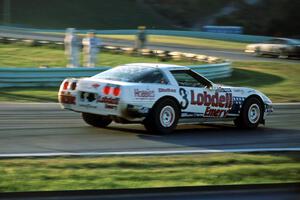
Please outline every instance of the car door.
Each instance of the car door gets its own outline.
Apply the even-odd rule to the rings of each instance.
[[[194,72],[190,70],[175,70],[170,72],[178,84],[179,88],[180,102],[182,109],[182,117],[209,117],[207,118],[225,117],[231,107],[232,101],[232,92],[220,87],[216,88],[212,83],[203,77]]]

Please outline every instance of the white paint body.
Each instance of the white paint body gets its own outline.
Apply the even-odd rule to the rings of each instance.
[[[140,122],[146,117],[149,110],[153,108],[154,104],[162,98],[173,98],[180,104],[181,110],[180,118],[187,122],[193,122],[233,120],[239,116],[243,103],[249,96],[254,95],[260,99],[264,107],[264,111],[263,120],[272,110],[272,103],[270,99],[260,92],[251,88],[237,87],[233,87],[218,85],[211,82],[211,87],[188,87],[180,86],[170,71],[183,70],[191,70],[183,66],[159,64],[136,63],[125,66],[131,66],[154,67],[160,70],[169,81],[168,84],[150,83],[137,83],[98,79],[93,77],[80,79],[66,79],[61,85],[59,93],[59,100],[63,108],[79,112],[83,112],[112,117],[115,121]],[[102,92],[107,85],[120,88],[120,95],[116,97],[111,92],[107,95]],[[76,90],[72,90],[70,86],[66,89],[62,89],[66,81],[71,82],[77,82]],[[94,95],[95,100],[90,101],[82,95],[82,92],[89,94],[90,93]]]

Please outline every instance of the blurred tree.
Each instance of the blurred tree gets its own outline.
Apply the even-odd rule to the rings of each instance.
[[[300,0],[261,0],[256,4],[250,5],[243,2],[239,2],[237,10],[229,15],[218,18],[217,24],[222,25],[239,25],[244,26],[245,32],[249,34],[270,35],[275,36],[296,37],[300,36]]]

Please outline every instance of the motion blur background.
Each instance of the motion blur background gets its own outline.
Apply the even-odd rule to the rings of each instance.
[[[285,53],[288,47],[275,44],[280,51],[278,55],[265,55],[253,48],[253,53],[244,53],[246,47],[255,43],[262,43],[275,37],[300,38],[300,0],[105,0],[0,0],[0,199],[6,199],[5,193],[12,196],[25,191],[95,190],[104,189],[148,188],[190,186],[217,185],[225,194],[209,190],[218,199],[265,199],[280,200],[286,198],[299,200],[300,164],[300,58]],[[60,84],[67,77],[88,77],[110,68],[127,63],[141,63],[141,62],[154,63],[176,64],[190,67],[217,83],[225,85],[250,87],[261,91],[273,101],[275,111],[264,125],[255,130],[238,130],[231,124],[180,125],[171,135],[155,135],[147,133],[141,125],[132,124],[122,125],[113,123],[107,128],[94,128],[84,123],[79,113],[63,110],[59,106],[57,96]],[[64,40],[66,29],[71,27],[75,29],[80,42],[92,28],[101,40],[101,50],[97,55],[97,67],[66,68],[69,60],[64,51]],[[206,26],[224,28],[240,28],[242,34],[237,34],[202,32]],[[135,49],[138,35],[146,26],[146,36],[145,48]],[[189,199],[194,193],[185,192],[182,196],[170,194],[177,199]],[[292,50],[300,50],[300,41],[293,39]],[[82,62],[84,55],[80,47],[75,55]],[[223,187],[225,185],[244,185],[242,189]],[[205,199],[213,199],[203,188]],[[55,199],[72,199],[70,194]],[[154,200],[163,196],[155,194]],[[47,193],[41,193],[47,200]],[[25,198],[19,194],[20,200]],[[131,199],[128,195],[124,199]],[[75,199],[81,198],[75,195]]]
[[[244,27],[244,34],[262,35],[300,38],[300,1],[296,0],[183,0],[179,1],[171,0],[112,0],[108,1],[88,0],[83,1],[79,0],[53,0],[49,1],[33,0],[0,0],[1,24],[25,27],[44,28],[65,28],[69,27],[101,29],[133,29],[140,25],[144,25],[152,29],[169,29],[192,30],[200,30],[205,25],[215,25],[238,26]]]

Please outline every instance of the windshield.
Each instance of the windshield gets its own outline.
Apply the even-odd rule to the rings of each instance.
[[[152,67],[132,66],[120,66],[103,72],[94,76],[93,78],[111,80],[127,82],[144,83],[159,83],[166,84],[167,82],[162,73],[159,69]]]

